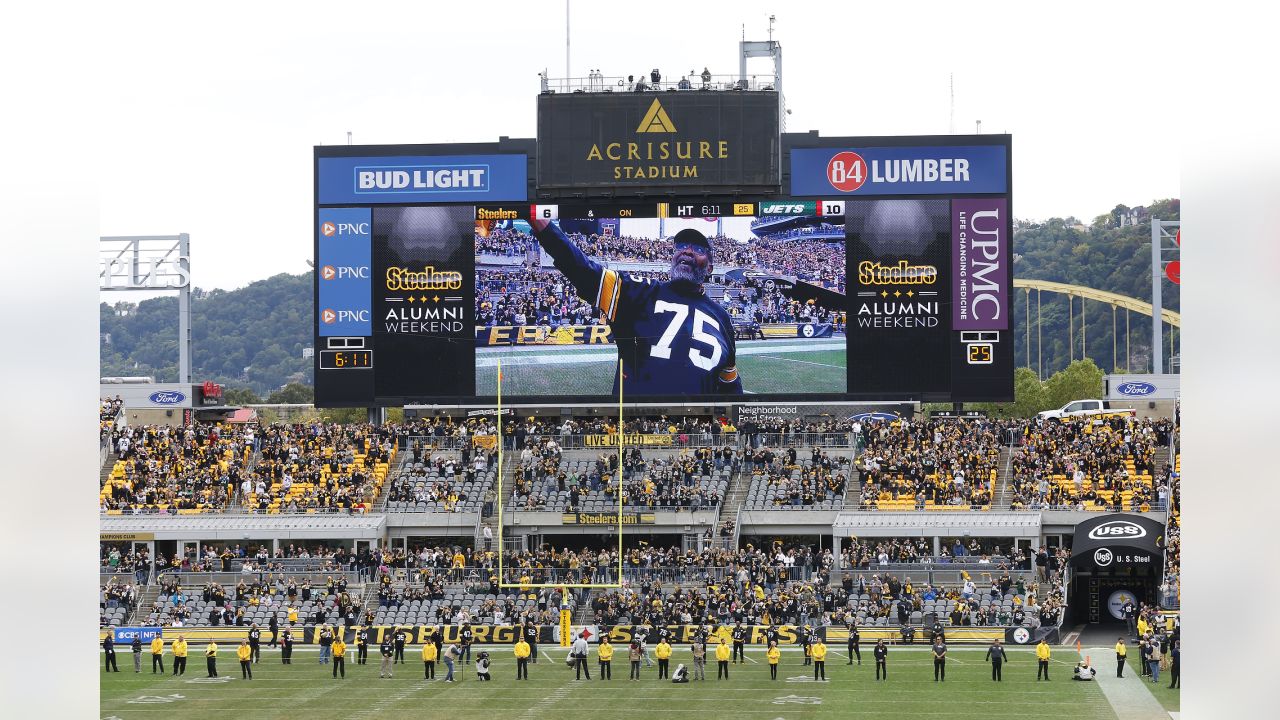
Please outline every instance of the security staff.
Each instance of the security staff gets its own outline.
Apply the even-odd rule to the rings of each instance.
[[[172,642],[172,649],[174,657],[173,670],[173,675],[177,676],[185,674],[188,647],[184,635],[179,635],[177,639]]]
[[[439,654],[439,650],[434,643],[428,641],[423,644],[422,651],[422,659],[424,663],[424,680],[431,680],[435,679],[435,669]]]
[[[393,662],[402,664],[405,662],[404,657],[404,650],[407,639],[407,633],[402,627],[396,627],[393,635],[394,649],[394,657]]]
[[[1118,637],[1115,649],[1117,664],[1117,678],[1124,678],[1123,673],[1125,668],[1127,656],[1127,648],[1124,637]]]
[[[247,639],[241,641],[241,645],[236,648],[237,656],[242,672],[242,679],[252,679],[251,667],[252,649],[248,643]]]
[[[993,681],[1002,681],[1002,664],[1007,658],[1007,653],[1001,643],[1001,639],[995,639],[993,643],[989,648],[986,657],[992,664],[992,677]]]
[[[825,682],[825,660],[827,652],[827,648],[824,642],[820,639],[816,639],[812,647],[811,651],[814,668],[814,677],[815,681],[820,679]]]
[[[747,629],[743,627],[740,619],[736,624],[732,631],[732,639],[733,643],[732,650],[732,661],[735,665],[740,662],[745,664],[745,655],[744,648],[747,635]]]
[[[852,665],[856,657],[858,666],[861,664],[860,651],[860,635],[856,624],[856,620],[852,615],[847,619],[848,636],[847,647],[848,659],[848,664]]]
[[[333,655],[333,677],[340,677],[345,678],[345,654],[347,647],[340,632],[335,639],[332,647]]]
[[[1049,646],[1043,637],[1036,649],[1036,655],[1038,660],[1037,681],[1041,679],[1042,675],[1045,681],[1049,681],[1049,663],[1051,655],[1051,651]]]
[[[777,675],[778,663],[781,655],[780,650],[777,646],[776,642],[770,642],[766,653],[766,657],[770,668],[771,680],[776,681]]]
[[[218,648],[215,642],[210,641],[204,652],[206,658],[208,677],[218,677],[216,665],[217,652]]]
[[[253,663],[258,663],[260,660],[260,640],[261,632],[256,623],[253,623],[248,633],[248,643],[251,650]]]
[[[157,666],[162,675],[165,671],[163,663],[164,642],[161,634],[157,634],[150,643],[150,651],[152,658],[152,663],[153,675],[156,671]]]
[[[717,678],[729,679],[729,661],[731,658],[732,652],[729,645],[725,642],[722,636],[716,650],[716,655],[718,666],[718,671]]]
[[[380,649],[381,655],[380,678],[393,677],[393,656],[395,651],[393,642],[390,636],[386,636],[381,644]]]
[[[517,669],[516,680],[528,680],[528,662],[530,651],[530,645],[521,638],[516,643],[514,647],[514,654],[516,659]],[[603,662],[602,664],[602,675],[603,673]]]
[[[611,660],[614,653],[614,648],[611,644],[607,635],[602,635],[598,647],[599,676],[601,680],[611,680]],[[527,678],[527,664],[526,666],[526,680]]]
[[[881,680],[883,674],[883,679],[887,681],[887,647],[883,639],[879,639],[873,650],[873,656],[875,660],[876,672],[876,680]]]
[[[102,643],[105,655],[104,672],[119,672],[116,662],[116,654],[114,646],[114,629],[109,629]]]
[[[286,627],[282,632],[281,639],[281,654],[282,664],[287,665],[291,664],[291,660],[294,642],[292,631]]]
[[[533,622],[527,618],[523,628],[524,639],[530,648],[530,652],[531,662],[536,664],[538,651],[537,646],[539,628]]]
[[[135,673],[141,673],[141,663],[142,645],[140,635],[136,634],[131,642],[131,648],[134,661]]]
[[[367,664],[368,646],[369,633],[367,626],[360,626],[357,630],[356,634],[357,664],[362,665]]]
[[[945,667],[947,647],[940,635],[934,642],[931,650],[934,658],[934,675],[935,682],[945,681]]]
[[[658,680],[669,679],[669,660],[672,653],[672,648],[665,640],[661,640],[655,648],[655,655],[658,661]]]

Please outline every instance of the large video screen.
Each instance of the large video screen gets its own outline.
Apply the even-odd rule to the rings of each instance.
[[[566,396],[616,397],[620,384],[623,398],[682,397],[742,400],[745,396],[786,394],[841,395],[847,391],[845,226],[842,215],[822,216],[815,202],[764,205],[780,214],[757,214],[758,203],[738,203],[739,215],[720,205],[667,203],[626,208],[541,206],[553,226],[535,236],[526,220],[489,220],[483,216],[499,214],[480,207],[475,227],[476,395],[491,396],[497,392],[498,366],[502,368],[504,394],[542,399]]]

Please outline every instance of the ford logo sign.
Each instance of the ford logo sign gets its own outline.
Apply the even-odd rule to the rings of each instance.
[[[151,403],[159,405],[176,405],[182,403],[186,398],[185,394],[177,391],[158,391],[150,395],[149,399]]]
[[[896,415],[891,413],[879,412],[866,412],[848,416],[847,420],[860,422],[879,421],[884,421],[891,422],[901,419]]]
[[[1090,530],[1087,536],[1089,539],[1098,540],[1135,539],[1145,537],[1147,533],[1146,529],[1139,525],[1129,521],[1121,520],[1112,520],[1104,523]]]
[[[1127,382],[1120,385],[1116,391],[1121,395],[1135,397],[1147,396],[1152,394],[1156,391],[1156,387],[1150,383],[1140,382]]]

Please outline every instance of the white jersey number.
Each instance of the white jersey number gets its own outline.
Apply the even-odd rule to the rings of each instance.
[[[713,370],[719,363],[723,355],[723,349],[716,336],[706,331],[708,324],[718,331],[722,329],[714,318],[699,309],[694,309],[691,335],[693,340],[709,347],[711,352],[709,357],[701,353],[697,347],[691,347],[689,351],[689,359],[696,366],[707,371]],[[691,309],[685,304],[668,302],[659,300],[655,302],[654,312],[659,313],[672,313],[674,317],[650,351],[651,356],[670,360],[672,351],[671,344],[682,327]]]

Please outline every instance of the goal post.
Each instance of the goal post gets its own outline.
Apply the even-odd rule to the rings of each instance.
[[[503,415],[502,410],[502,367],[500,358],[496,363],[497,423],[498,468],[497,477],[498,555],[498,573],[499,587],[504,589],[517,588],[615,589],[622,588],[623,572],[623,529],[624,512],[622,455],[623,445],[623,388],[624,384],[623,361],[619,357],[618,364],[618,418],[617,435],[619,439],[616,485],[617,507],[617,560],[615,583],[575,583],[559,582],[537,583],[510,583],[506,581],[505,566],[505,528],[503,520],[505,495],[504,484],[504,438],[502,430]]]

